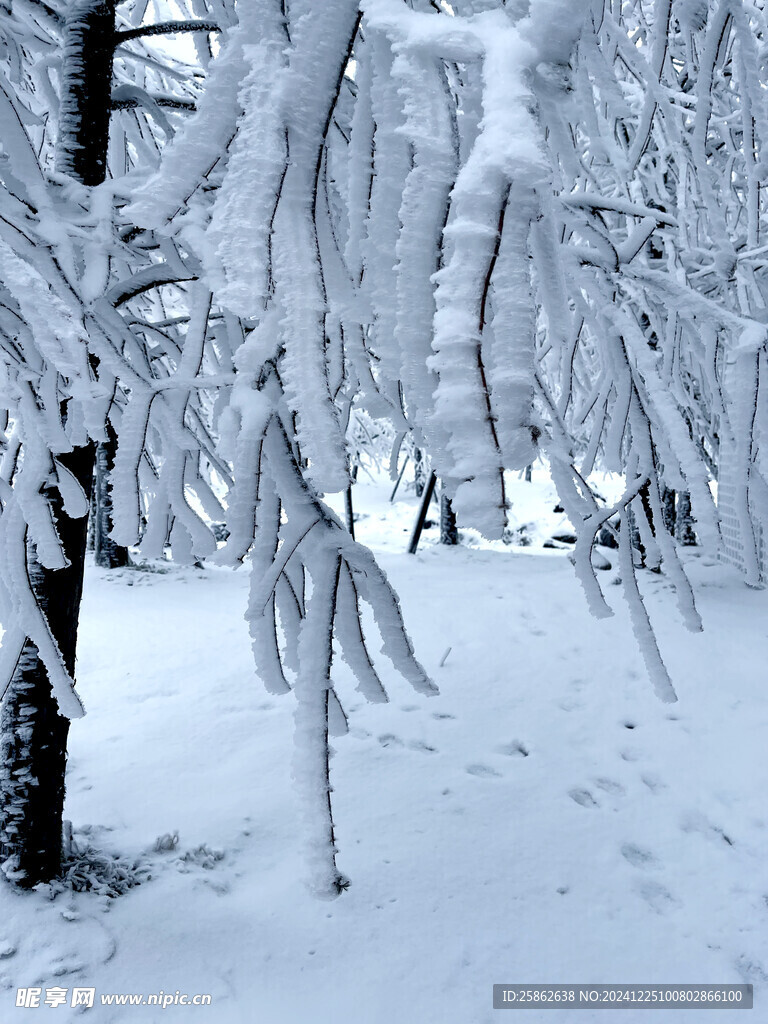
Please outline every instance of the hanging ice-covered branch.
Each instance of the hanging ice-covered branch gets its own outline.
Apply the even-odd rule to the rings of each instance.
[[[405,341],[400,374],[407,387],[418,345],[408,324],[415,293],[424,309],[435,301],[431,367],[435,375],[434,403],[423,383],[408,406],[409,415],[427,438],[436,467],[454,493],[459,517],[496,537],[505,521],[504,470],[529,463],[537,446],[546,451],[563,501],[578,532],[576,566],[595,612],[609,612],[589,557],[602,525],[622,533],[624,589],[651,675],[667,700],[672,692],[643,608],[636,561],[665,569],[675,583],[683,622],[693,630],[701,627],[672,536],[675,522],[661,512],[662,493],[693,502],[699,542],[718,550],[720,520],[709,489],[720,443],[733,443],[740,455],[728,460],[739,480],[731,487],[747,578],[759,579],[754,518],[762,513],[750,493],[765,486],[756,469],[755,434],[761,421],[758,360],[741,356],[741,384],[724,384],[722,339],[736,332],[749,352],[761,352],[765,337],[760,311],[766,305],[749,259],[760,259],[759,143],[761,135],[760,71],[755,40],[765,39],[764,13],[750,2],[574,5],[548,0],[523,10],[500,4],[454,5],[453,11],[413,10],[398,0],[366,0],[364,28],[390,39],[403,102],[389,115],[395,130],[410,140],[414,162],[401,208],[397,250],[371,217],[366,245],[384,267],[402,250],[415,226],[430,249],[430,229],[441,231],[441,263],[432,292],[418,288],[413,266],[400,260],[399,339]],[[442,221],[416,168],[430,116],[415,117],[414,76],[442,66],[456,90],[455,109],[461,111],[458,166],[443,158],[456,177]],[[611,512],[605,511],[585,480],[597,465],[627,476],[628,498]],[[433,125],[441,91],[429,88]],[[697,226],[677,209],[700,211]]]
[[[376,563],[323,504],[320,493],[347,489],[349,477],[345,432],[357,387],[366,387],[374,406],[386,389],[372,377],[366,335],[369,326],[356,295],[359,281],[347,263],[352,227],[339,218],[343,203],[338,181],[346,166],[350,87],[346,77],[358,30],[357,3],[337,0],[316,11],[284,15],[277,0],[263,0],[245,11],[211,68],[210,92],[168,149],[159,173],[127,211],[140,226],[176,239],[201,259],[225,319],[241,318],[239,342],[228,332],[234,386],[218,409],[222,453],[231,461],[233,484],[227,502],[228,540],[215,559],[235,565],[251,553],[252,589],[247,613],[259,675],[273,692],[292,692],[296,700],[296,773],[307,818],[312,887],[319,896],[336,896],[346,884],[336,868],[328,766],[328,734],[345,725],[345,715],[331,678],[334,633],[368,700],[387,700],[362,623],[362,600],[371,606],[388,656],[400,673],[422,692],[434,692],[407,639],[396,597]],[[184,392],[159,393],[155,382],[143,371],[126,408],[123,436],[140,438]],[[120,444],[115,487],[132,489],[131,506],[137,508],[136,447]],[[226,94],[225,110],[237,110],[236,126],[206,134],[213,111],[206,98]],[[169,472],[179,482],[178,455],[166,455],[155,489],[159,496]],[[191,168],[187,157],[201,132],[209,152]],[[182,358],[196,363],[179,376],[198,375],[198,359],[187,355],[195,315],[191,317]],[[203,178],[218,183],[214,203],[198,188]],[[150,507],[148,533],[166,528]],[[190,553],[210,555],[190,533]],[[157,428],[167,446],[169,423]],[[210,222],[204,239],[198,225]]]

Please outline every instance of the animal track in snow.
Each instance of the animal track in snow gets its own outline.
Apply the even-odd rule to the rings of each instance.
[[[571,789],[568,794],[571,799],[581,806],[588,808],[600,806],[599,805],[590,792],[585,789]]]
[[[661,882],[653,879],[645,878],[633,882],[633,888],[644,899],[655,912],[661,914],[673,908],[679,902]],[[626,843],[621,846],[620,851],[625,860],[634,867],[642,871],[661,868],[662,864],[653,852],[634,843]]]
[[[641,780],[648,788],[654,794],[665,788],[667,788],[665,783],[655,775],[651,774],[641,774]]]
[[[351,726],[349,729],[349,735],[355,738],[361,739],[365,739],[371,736],[371,732],[361,727]]]
[[[398,737],[393,734],[383,734],[378,737],[378,741],[382,747],[394,747],[403,746],[403,741]]]
[[[383,747],[401,748],[406,746],[405,742],[399,737],[391,733],[388,733],[378,736],[378,742]],[[436,752],[436,748],[420,740],[413,740],[407,742],[407,748],[426,753]]]
[[[627,762],[635,762],[641,759],[641,755],[637,751],[627,748],[625,748],[618,753],[621,759]]]
[[[471,764],[466,767],[466,772],[477,777],[501,777],[501,773],[489,766],[481,764]]]
[[[718,838],[730,846],[734,845],[732,838],[719,826],[715,825],[707,819],[705,815],[697,811],[687,813],[680,822],[680,826],[683,831],[687,833],[697,832],[708,838]]]
[[[631,843],[627,843],[621,846],[621,854],[632,865],[639,868],[643,868],[657,867],[658,863],[657,859],[652,852],[637,845]]]
[[[578,787],[569,791],[568,795],[577,803],[581,806],[589,808],[601,806],[600,802],[593,794],[590,790],[584,787]],[[594,785],[601,790],[607,795],[614,796],[622,796],[626,793],[624,787],[619,783],[604,777],[594,779]]]
[[[761,964],[755,961],[743,953],[736,960],[734,964],[735,968],[747,984],[760,984],[764,985],[768,980],[768,974]]]
[[[520,757],[524,758],[529,756],[530,751],[524,744],[516,740],[506,744],[502,745],[497,748],[497,752],[504,755],[512,757]]]
[[[663,913],[675,906],[678,902],[664,885],[652,880],[644,880],[635,887],[640,896],[650,905],[652,909],[658,913]]]
[[[613,780],[602,777],[595,780],[595,785],[605,792],[614,795],[624,795],[626,791],[624,787],[619,783]]]

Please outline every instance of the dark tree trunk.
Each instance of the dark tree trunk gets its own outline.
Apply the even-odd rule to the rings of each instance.
[[[650,499],[650,480],[644,484],[639,493],[644,516],[651,534],[655,538],[657,535],[657,531],[662,528],[662,524],[657,523],[655,519]],[[660,553],[657,549],[654,555],[652,564],[649,561],[649,556],[645,546],[640,540],[640,545],[642,565],[648,567],[653,571],[658,573],[661,572],[661,564]],[[663,505],[662,507],[662,517],[664,514]]]
[[[402,468],[401,468],[389,498],[391,504],[394,500],[400,485],[408,463],[408,458],[407,455],[403,462]]]
[[[63,809],[68,721],[60,715],[47,674],[35,645],[27,641],[6,692],[0,720],[0,859],[7,876],[25,888],[55,877],[61,869]],[[86,185],[97,185],[105,180],[111,97],[115,0],[74,0],[69,4],[64,24],[56,169]],[[34,591],[69,671],[74,676],[77,633],[87,538],[87,516],[74,520],[65,513],[57,487],[50,487],[46,492],[68,564],[66,569],[48,570],[41,566],[31,545],[27,548],[27,571]],[[91,444],[57,456],[62,465],[73,473],[87,496],[91,491],[96,446]]]
[[[96,449],[95,472],[93,488],[93,544],[96,566],[109,569],[120,568],[130,564],[130,559],[128,549],[116,543],[110,536],[113,523],[112,511],[111,478],[117,446],[117,438],[111,424],[107,424],[108,439],[98,444]]]
[[[347,488],[345,494],[345,513],[348,531],[353,539],[355,538],[354,523],[354,516],[352,496],[352,483],[350,483]]]
[[[91,491],[89,505],[89,511],[87,533],[87,550],[93,552],[95,548],[96,515],[96,489],[94,480]]]
[[[430,502],[434,493],[436,482],[436,476],[433,471],[429,477],[425,486],[419,510],[409,543],[408,552],[412,554],[416,553],[426,518]]]
[[[417,497],[422,497],[427,480],[427,473],[423,450],[417,446],[413,451],[415,493]]]
[[[445,493],[441,493],[440,502],[440,543],[447,545],[458,545],[459,539],[456,517],[453,511],[450,500]]]
[[[86,186],[95,186],[105,181],[111,105],[111,87],[115,32],[114,26],[116,0],[71,0],[67,11],[63,37],[63,55],[56,163],[56,171],[71,176]]]
[[[674,535],[676,523],[676,493],[674,489],[662,485],[661,494],[661,500],[663,520],[664,525],[668,532]]]
[[[645,567],[645,549],[642,543],[639,529],[637,523],[637,517],[630,503],[627,508],[626,524],[629,530],[630,545],[633,551],[633,564],[637,567]]]
[[[524,478],[525,482],[532,482],[532,465],[530,464],[525,467]]]
[[[678,539],[683,546],[695,546],[697,541],[691,507],[690,494],[687,492],[678,492],[676,520],[676,535]]]
[[[61,845],[68,720],[60,715],[45,668],[34,644],[27,640],[6,694],[0,721],[0,859],[9,878],[26,888],[57,876],[61,865]],[[27,556],[30,581],[70,674],[74,675],[79,606],[82,592],[87,526],[87,515],[75,520],[65,514],[58,490],[52,487],[46,491],[69,567],[51,571],[41,566],[30,543]],[[60,462],[74,474],[86,494],[90,491],[94,457],[93,445],[58,456]]]

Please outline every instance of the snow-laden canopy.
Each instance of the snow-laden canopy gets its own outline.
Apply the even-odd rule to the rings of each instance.
[[[593,612],[610,615],[590,556],[601,529],[619,536],[623,588],[655,689],[663,701],[676,699],[641,596],[634,547],[673,580],[684,625],[701,628],[666,510],[672,491],[691,498],[700,543],[718,550],[721,514],[710,491],[726,450],[730,509],[749,582],[761,578],[759,534],[766,504],[762,453],[767,310],[764,265],[765,14],[759,0],[466,0],[449,4],[417,0],[265,0],[155,5],[158,16],[196,21],[194,65],[138,35],[147,4],[116,7],[121,39],[115,55],[108,179],[96,186],[74,181],[66,158],[53,163],[64,13],[29,0],[11,14],[1,81],[0,335],[7,430],[0,499],[0,593],[8,666],[28,637],[39,646],[64,713],[78,714],[77,699],[27,579],[27,537],[45,568],[64,564],[46,490],[55,486],[72,517],[88,505],[56,456],[102,436],[108,419],[120,437],[113,481],[115,538],[157,556],[169,540],[175,556],[236,564],[252,554],[253,584],[248,615],[259,673],[269,688],[296,694],[300,778],[308,798],[318,891],[338,892],[328,792],[328,728],[345,725],[342,703],[332,686],[333,635],[370,700],[387,699],[361,626],[361,600],[372,605],[391,660],[419,690],[431,690],[404,631],[397,601],[379,567],[321,501],[350,482],[349,424],[357,409],[384,419],[425,448],[461,522],[499,538],[506,523],[505,472],[545,457],[577,535],[575,566]],[[587,482],[597,465],[624,476],[624,495],[609,507]],[[60,140],[79,130],[65,103],[57,123]],[[209,527],[225,518],[230,537],[219,551]]]

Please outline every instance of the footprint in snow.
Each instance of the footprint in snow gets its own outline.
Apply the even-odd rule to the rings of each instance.
[[[472,764],[466,767],[467,773],[477,777],[501,777],[501,773],[497,771],[493,768],[482,764]]]
[[[577,789],[579,788],[570,790],[568,794],[571,799],[582,807],[589,808],[601,806],[598,803],[587,789]]]
[[[404,740],[393,734],[383,734],[378,737],[379,744],[383,747],[391,747],[396,748],[405,746]],[[426,753],[435,752],[435,748],[424,742],[416,740],[414,741],[409,741],[407,745],[409,749],[415,750]]]
[[[349,727],[349,735],[355,738],[362,739],[366,739],[370,737],[371,733],[367,730],[360,727]]]
[[[51,975],[58,978],[81,973],[86,969],[87,965],[80,961],[55,961],[51,967]]]
[[[444,720],[455,719],[454,715],[448,713],[432,712],[432,718],[438,720]]]
[[[764,985],[768,980],[768,974],[761,964],[757,962],[747,955],[743,954],[735,961],[734,965],[739,974],[747,984],[760,984]]]
[[[412,741],[407,744],[409,748],[420,752],[429,753],[436,752],[436,748],[422,741]]]
[[[583,807],[589,808],[602,806],[589,789],[577,787],[569,791],[568,795],[578,804]],[[601,790],[607,795],[614,796],[621,796],[625,794],[625,788],[619,783],[607,778],[602,777],[594,780],[594,785]]]
[[[403,741],[398,737],[393,734],[383,734],[378,737],[378,741],[382,747],[403,747]]]
[[[496,748],[497,752],[506,756],[524,758],[529,756],[530,751],[524,744],[516,740],[510,743],[502,745]]]
[[[651,880],[645,880],[634,887],[638,893],[650,906],[657,913],[662,914],[676,906],[678,902],[669,891],[666,887],[655,881]]]
[[[625,788],[619,783],[608,778],[599,778],[595,780],[595,785],[606,793],[617,796],[626,794]]]
[[[621,759],[627,762],[635,762],[641,759],[641,754],[632,749],[626,748],[618,752]]]
[[[721,827],[710,822],[705,815],[697,811],[692,811],[683,816],[680,822],[680,827],[684,832],[689,833],[697,832],[710,839],[716,838],[722,840],[729,846],[734,846],[732,838]]]
[[[645,774],[641,776],[641,780],[654,795],[661,790],[667,788],[666,783],[653,774]]]
[[[561,710],[569,712],[575,710],[581,709],[585,706],[584,702],[575,698],[567,698],[557,703]]]
[[[659,866],[659,862],[652,852],[635,844],[628,843],[621,846],[621,854],[632,865],[639,868],[651,868]]]

